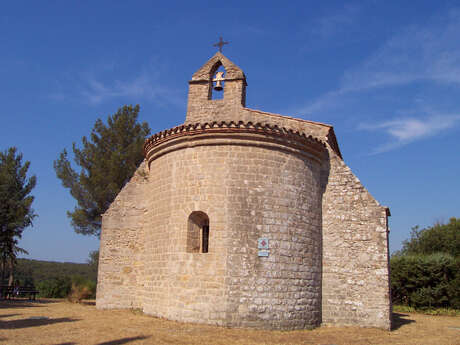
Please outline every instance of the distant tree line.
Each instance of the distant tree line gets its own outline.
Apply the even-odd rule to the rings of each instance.
[[[451,218],[448,224],[439,224],[423,229],[416,227],[412,229],[410,239],[403,242],[403,246],[401,250],[393,254],[390,261],[391,269],[391,277],[392,299],[393,303],[400,304],[422,309],[427,308],[439,308],[439,307],[460,309],[460,218]]]
[[[63,298],[68,297],[72,290],[72,286],[84,287],[89,290],[88,298],[95,297],[97,278],[97,266],[91,260],[91,253],[88,263],[67,263],[25,259],[17,259],[16,274],[16,279],[20,281],[21,286],[33,286],[40,292],[39,297],[58,298]]]

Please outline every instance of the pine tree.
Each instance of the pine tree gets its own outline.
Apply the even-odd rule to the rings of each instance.
[[[22,253],[28,253],[23,249],[18,246],[18,242],[22,235],[24,229],[31,225],[33,219],[36,215],[31,207],[34,200],[33,196],[29,195],[36,184],[36,175],[27,179],[27,172],[30,165],[29,160],[22,164],[22,154],[18,153],[16,147],[12,147],[7,150],[0,153],[0,247],[2,270],[2,284],[4,282],[7,265],[10,273],[9,284],[13,283],[14,268],[17,254]]]
[[[143,159],[143,144],[146,136],[151,132],[147,123],[137,124],[138,113],[140,109],[138,104],[134,107],[125,105],[113,115],[108,117],[106,126],[99,118],[96,122],[92,130],[89,141],[84,135],[81,149],[73,143],[74,162],[81,168],[79,174],[73,169],[68,159],[67,151],[63,150],[59,158],[53,164],[58,178],[62,181],[63,186],[70,189],[70,193],[76,200],[78,204],[73,211],[67,212],[75,231],[82,234],[100,236],[101,216],[108,208],[122,188],[130,179]]]

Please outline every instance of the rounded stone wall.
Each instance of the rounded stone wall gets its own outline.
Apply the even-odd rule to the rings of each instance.
[[[147,141],[145,147],[149,168],[147,213],[145,217],[145,275],[143,299],[143,312],[176,320],[234,326],[286,329],[315,327],[321,323],[321,204],[320,167],[325,151],[323,143],[301,134],[276,127],[238,123],[215,123],[177,128],[157,134]],[[268,238],[270,254],[266,257],[258,256],[258,238]]]

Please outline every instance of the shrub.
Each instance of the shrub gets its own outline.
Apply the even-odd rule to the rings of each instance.
[[[441,307],[446,308],[450,307],[460,309],[460,259],[447,254],[438,253],[430,255],[415,255],[393,256],[390,261],[391,267],[391,277],[392,297],[393,303],[405,305],[417,308],[437,308]]]
[[[51,298],[65,298],[69,293],[71,289],[71,279],[68,277],[61,277],[57,278],[54,278],[39,282],[37,285],[38,292],[40,297]]]
[[[80,285],[72,284],[71,290],[68,296],[68,300],[72,302],[79,303],[84,299],[86,299],[90,297],[92,293],[89,287],[84,285]]]
[[[70,301],[79,303],[82,299],[95,298],[96,290],[96,283],[83,277],[79,276],[72,276],[72,282],[71,289],[67,297]]]
[[[96,282],[85,278],[81,276],[63,276],[65,277],[54,278],[42,281],[37,284],[37,288],[39,292],[39,297],[52,298],[68,298],[71,300],[81,301],[81,299],[91,298],[95,298],[96,290]]]

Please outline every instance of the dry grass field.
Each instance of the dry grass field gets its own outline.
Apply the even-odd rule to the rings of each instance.
[[[34,303],[16,300],[18,301],[0,301],[0,344],[26,345],[31,344],[62,345],[85,344],[113,345],[126,344],[289,344],[402,344],[434,344],[439,345],[460,344],[460,317],[435,316],[407,313],[394,313],[394,330],[390,332],[378,329],[350,327],[325,327],[309,331],[269,331],[245,329],[232,329],[214,326],[180,323],[152,317],[130,310],[103,311],[95,309],[93,301],[82,304],[74,304],[61,300],[44,300]]]

